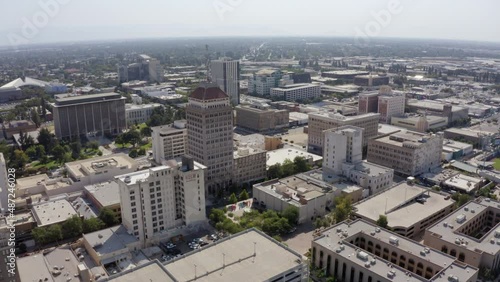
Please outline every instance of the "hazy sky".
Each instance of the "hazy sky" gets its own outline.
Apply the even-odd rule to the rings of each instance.
[[[2,13],[0,20],[0,45],[8,45],[13,43],[39,43],[62,41],[192,36],[308,36],[356,36],[363,32],[371,36],[476,40],[485,41],[500,41],[500,18],[497,13],[500,9],[500,1],[495,0],[318,0],[123,0],[0,0]],[[52,8],[49,16],[41,3],[50,3]]]

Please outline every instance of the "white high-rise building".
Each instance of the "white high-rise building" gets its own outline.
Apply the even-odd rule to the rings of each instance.
[[[223,59],[211,61],[210,66],[210,75],[211,81],[217,84],[230,98],[231,102],[234,106],[239,105],[240,101],[240,89],[239,84],[240,70],[239,61],[235,60],[230,60],[224,57]]]
[[[339,128],[325,131],[325,146],[323,162],[323,169],[328,172],[340,175],[342,172],[342,165],[344,162],[353,163],[357,163],[362,161],[362,146],[363,138],[362,140],[363,129],[358,127],[350,126],[344,126]]]
[[[3,153],[0,153],[0,214],[6,213],[7,212],[8,204],[8,193],[9,195],[8,186],[8,182],[7,171],[6,162],[4,158]]]
[[[161,164],[163,161],[173,159],[182,156],[186,154],[187,142],[187,137],[186,120],[176,120],[173,124],[154,127],[151,128],[152,132],[152,145],[153,157],[156,163]]]
[[[181,163],[174,160],[169,161],[167,165],[152,168],[123,175],[116,177],[120,191],[122,224],[129,230],[146,246],[163,239],[164,236],[168,236],[168,230],[183,226],[195,226],[206,222],[204,180],[204,172],[206,167],[193,161],[191,157],[183,157]]]

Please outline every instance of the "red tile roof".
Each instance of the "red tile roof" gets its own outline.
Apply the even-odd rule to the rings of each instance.
[[[200,100],[210,100],[215,99],[228,98],[228,95],[223,91],[215,84],[207,83],[203,83],[191,93],[189,97],[192,98]]]

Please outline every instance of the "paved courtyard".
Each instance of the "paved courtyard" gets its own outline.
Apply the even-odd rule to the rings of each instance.
[[[289,248],[303,255],[307,253],[311,246],[311,242],[313,238],[314,228],[312,223],[305,223],[298,226],[296,231],[294,233],[285,235],[282,236],[283,242],[287,244]]]

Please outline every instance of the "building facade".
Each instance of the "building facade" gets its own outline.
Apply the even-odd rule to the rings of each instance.
[[[391,168],[400,174],[414,176],[427,172],[441,165],[441,156],[444,138],[443,133],[431,134],[426,134],[408,131],[404,133],[400,132],[369,140],[367,160],[370,162]]]
[[[248,93],[255,95],[262,96],[269,96],[271,93],[271,88],[274,88],[280,86],[280,82],[284,82],[293,83],[289,75],[285,75],[279,70],[268,69],[264,69],[259,71],[255,73],[251,79],[249,79],[249,86]]]
[[[371,282],[380,281],[386,282],[393,281],[425,282],[438,281],[454,281],[475,282],[478,276],[478,268],[464,264],[452,257],[414,241],[405,238],[363,220],[357,220],[353,222],[342,222],[326,230],[312,241],[311,252],[311,262],[315,268],[324,270],[325,276],[332,276],[341,281]]]
[[[7,164],[3,155],[3,153],[0,153],[0,215],[2,215],[7,212],[8,206],[9,188],[8,183]],[[14,177],[13,180],[15,179]]]
[[[363,130],[363,146],[367,145],[369,139],[377,136],[378,131],[379,113],[371,113],[354,116],[344,116],[340,114],[328,113],[309,113],[308,128],[308,150],[317,154],[322,155],[323,151],[324,135],[323,131],[329,129],[335,129],[342,126],[351,125],[365,129]]]
[[[267,157],[266,151],[261,149],[247,147],[243,147],[237,149],[234,153],[234,182],[240,185],[244,183],[252,183],[252,182],[264,179],[267,177],[266,163]]]
[[[230,98],[232,105],[240,105],[240,86],[239,82],[240,72],[240,66],[239,61],[226,59],[222,59],[220,60],[214,60],[210,62],[210,75],[211,81],[215,83],[219,86],[221,90],[225,92]]]
[[[368,190],[368,194],[375,194],[392,186],[393,173],[393,169],[381,166],[371,163],[362,160],[362,151],[363,129],[355,126],[345,126],[338,128],[324,131],[325,137],[325,149],[323,153],[323,177],[326,181],[333,175],[342,176],[362,187]]]
[[[204,178],[205,166],[195,162],[190,158],[184,157],[180,163],[174,160],[167,165],[122,175],[116,177],[120,191],[120,200],[122,207],[122,224],[130,231],[146,246],[164,231],[177,227],[200,224],[206,221],[205,207]]]
[[[368,93],[364,93],[359,95],[358,102],[358,110],[359,114],[373,113],[377,113],[378,111],[378,101],[379,93],[377,92],[372,92]]]
[[[403,93],[400,94],[382,95],[378,97],[378,112],[380,115],[380,122],[390,124],[392,116],[399,116],[404,114],[405,110],[405,97]]]
[[[160,164],[164,161],[182,156],[186,154],[187,142],[187,137],[186,120],[177,120],[173,124],[154,127],[151,128],[152,132],[152,143],[153,157],[156,163]]]
[[[214,193],[220,189],[225,189],[232,185],[233,159],[233,113],[229,98],[216,84],[208,83],[202,83],[189,97],[189,101],[186,109],[187,129],[188,140],[187,147],[188,154],[193,157],[195,161],[207,166],[205,187],[207,192]]]
[[[153,113],[154,109],[157,108],[162,107],[162,105],[157,103],[153,103],[151,104],[126,104],[125,107],[125,111],[126,115],[127,125],[131,125],[144,123],[148,121]]]
[[[159,61],[156,59],[144,54],[138,55],[138,57],[136,62],[126,66],[122,65],[118,67],[118,78],[120,83],[137,80],[140,81],[146,81],[154,83],[158,83],[163,81],[163,70]]]
[[[253,131],[258,132],[267,132],[271,131],[280,130],[289,126],[289,112],[286,110],[271,109],[269,105],[265,104],[254,104],[250,105],[240,105],[235,107],[236,115],[236,126]]]
[[[321,95],[321,88],[320,84],[316,83],[312,83],[308,84],[289,84],[276,88],[271,88],[270,93],[271,97],[275,97],[281,100],[294,102],[300,100],[308,100],[320,97]]]
[[[117,93],[106,93],[102,94],[98,94],[68,97],[57,99],[53,107],[55,133],[58,138],[69,138],[75,136],[90,134],[120,134],[126,127],[125,98]]]
[[[500,202],[485,198],[479,198],[464,205],[426,230],[424,237],[424,244],[448,254],[462,262],[475,267],[485,267],[492,270],[496,270],[500,269],[500,233],[499,223],[500,221]]]

